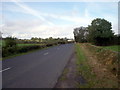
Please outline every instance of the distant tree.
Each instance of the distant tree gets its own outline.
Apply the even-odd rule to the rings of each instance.
[[[31,40],[34,40],[34,37],[32,37]]]
[[[74,37],[76,42],[81,42],[82,43],[87,41],[87,37],[86,37],[88,33],[88,31],[86,27],[78,27],[80,28],[75,28],[73,34],[74,32]]]
[[[115,45],[120,45],[120,34],[116,34],[115,36],[114,34],[114,40],[111,42]]]
[[[117,37],[118,38],[117,41],[118,43],[116,44],[120,45],[120,34],[118,34]]]
[[[32,37],[31,40],[33,43],[38,43],[40,41],[39,38],[35,37]]]
[[[49,40],[53,40],[53,38],[51,37],[49,37]]]
[[[114,36],[114,34],[111,29],[112,29],[112,26],[110,22],[104,19],[96,18],[98,19],[94,19],[91,24],[91,25],[88,26],[89,36],[88,34],[89,41],[93,43],[93,44],[100,45],[109,45]]]
[[[42,42],[42,38],[38,38],[39,42]]]

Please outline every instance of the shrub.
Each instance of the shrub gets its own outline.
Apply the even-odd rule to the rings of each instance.
[[[2,50],[2,56],[4,57],[9,56],[16,53],[17,51],[17,47],[15,46],[11,46],[13,47],[3,47]]]
[[[65,44],[65,42],[64,41],[60,41],[60,42],[57,43],[59,44]]]
[[[15,54],[17,51],[17,44],[15,38],[10,37],[6,37],[8,38],[5,38],[5,46],[2,47],[2,56],[5,57],[11,55],[11,54]]]
[[[45,45],[39,46],[40,45],[37,45],[33,46],[29,46],[19,47],[17,51],[19,53],[27,52],[33,50],[43,48],[45,47]]]
[[[5,40],[5,47],[8,47],[17,46],[17,44],[15,38],[11,37],[6,37]]]

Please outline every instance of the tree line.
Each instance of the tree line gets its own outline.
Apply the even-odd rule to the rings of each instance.
[[[34,37],[33,37],[30,39],[20,39],[13,37],[5,37],[7,38],[3,38],[0,40],[5,42],[3,43],[6,45],[2,45],[2,56],[5,57],[9,56],[14,54],[23,53],[33,50],[40,49],[47,47],[53,46],[56,45],[70,43],[74,41],[67,41],[70,39],[64,38],[54,38],[50,37],[45,39]],[[22,45],[24,46],[18,46],[18,44],[31,44],[27,46]]]
[[[84,27],[82,26],[78,28],[75,28],[73,32],[74,34],[75,41],[78,42],[82,43],[87,42],[91,43],[95,45],[101,46],[114,45],[120,45],[120,34],[115,34],[112,29],[112,25],[111,22],[108,21],[104,19],[99,18],[95,18],[97,19],[92,20],[91,25],[88,25],[88,27]]]
[[[51,37],[43,39],[44,38],[33,37],[30,39],[19,39],[15,37],[10,36],[8,37],[0,39],[2,40],[6,42],[6,41],[9,42],[11,40],[19,44],[43,44],[54,43],[58,43],[58,44],[62,43],[66,43],[70,40],[71,41],[73,41],[73,39],[69,39],[65,37],[66,38],[55,38]]]

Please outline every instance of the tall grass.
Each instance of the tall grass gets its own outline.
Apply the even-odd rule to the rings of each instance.
[[[120,45],[115,45],[111,46],[104,46],[103,48],[114,51],[120,52]]]

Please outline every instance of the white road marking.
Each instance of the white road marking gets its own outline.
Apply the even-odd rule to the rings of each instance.
[[[47,53],[49,52],[45,53],[43,54],[45,55],[49,54]]]
[[[5,69],[0,71],[1,72],[3,72],[12,68],[7,68]]]

